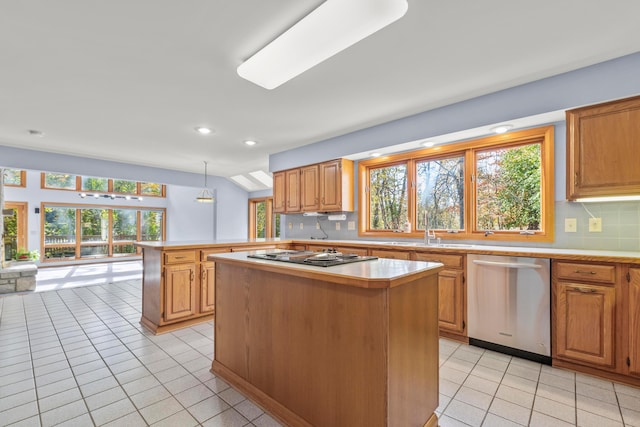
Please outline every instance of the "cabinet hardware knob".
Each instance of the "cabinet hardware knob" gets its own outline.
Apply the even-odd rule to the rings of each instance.
[[[581,274],[586,274],[593,275],[597,274],[597,273],[593,271],[579,270],[575,270],[574,273]]]

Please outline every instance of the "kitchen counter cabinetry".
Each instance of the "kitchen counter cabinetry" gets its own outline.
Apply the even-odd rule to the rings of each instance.
[[[439,264],[383,259],[328,268],[251,259],[244,254],[213,255],[217,267],[216,278],[217,307],[215,317],[215,358],[212,363],[212,372],[252,399],[285,425],[295,427],[329,426],[342,427],[436,427],[439,423],[434,412],[438,405],[438,364],[437,287],[436,274],[443,267]]]
[[[411,252],[407,251],[394,250],[380,249],[370,249],[369,252],[370,256],[375,256],[379,258],[383,258],[405,260],[412,260]]]
[[[312,245],[306,245],[306,250],[316,252],[325,252],[336,251],[345,254],[355,254],[361,256],[365,256],[369,255],[367,249],[363,248],[344,246],[326,245],[314,244]]]
[[[264,249],[273,249],[277,247],[289,247],[288,243],[279,244],[266,242],[248,244],[244,243],[214,246],[196,245],[187,244],[163,247],[155,247],[151,244],[139,244],[143,249],[142,324],[154,333],[163,333],[194,324],[212,320],[215,307],[215,285],[216,267],[214,262],[206,259],[211,254]]]
[[[606,265],[560,262],[554,262],[553,298],[553,311],[555,317],[552,322],[555,326],[555,340],[552,346],[554,358],[606,369],[615,369],[616,299],[616,284],[617,270],[615,265]]]
[[[640,138],[640,97],[634,97],[566,111],[567,131],[567,199],[572,200],[583,197],[632,195],[640,193],[640,170],[637,166],[637,157],[633,155],[637,150],[637,142]]]
[[[320,211],[324,212],[353,211],[354,205],[353,195],[354,177],[353,161],[345,159],[339,159],[283,171],[274,172],[274,213],[292,213]]]
[[[466,323],[466,289],[464,277],[465,256],[460,254],[445,254],[421,252],[415,252],[415,260],[437,262],[444,264],[444,269],[438,275],[439,303],[439,330],[441,336],[464,342],[468,342]]]

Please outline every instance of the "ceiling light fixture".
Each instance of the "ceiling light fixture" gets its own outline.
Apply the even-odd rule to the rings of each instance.
[[[513,125],[509,124],[502,124],[504,125],[499,125],[491,128],[490,131],[495,132],[493,133],[500,134],[505,133],[513,128]]]
[[[431,141],[425,141],[420,144],[424,147],[428,147],[426,148],[432,147],[436,144],[435,143]]]
[[[203,135],[207,135],[213,132],[212,131],[210,128],[204,127],[197,127],[196,126],[195,131]]]
[[[252,140],[245,140],[244,143],[248,146],[253,146],[257,144],[257,142]]]
[[[381,155],[381,153],[379,152],[372,152],[368,154],[372,157],[380,157]]]
[[[327,0],[314,10],[239,66],[237,72],[239,76],[267,89],[273,89],[401,18],[408,10],[407,0]]]
[[[200,192],[196,198],[196,201],[202,203],[211,203],[215,200],[212,194],[207,187],[207,163],[208,162],[204,161],[205,170],[204,175],[204,187],[202,191]]]
[[[33,136],[40,137],[44,137],[44,132],[37,130],[33,129],[29,129],[31,130],[28,130],[28,133]]]

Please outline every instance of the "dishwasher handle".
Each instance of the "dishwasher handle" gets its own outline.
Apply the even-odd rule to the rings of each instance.
[[[490,261],[480,260],[471,260],[474,264],[487,266],[498,267],[514,268],[523,269],[539,269],[543,266],[536,264],[523,263],[507,262]]]

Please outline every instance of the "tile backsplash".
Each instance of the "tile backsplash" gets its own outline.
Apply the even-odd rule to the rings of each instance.
[[[505,246],[527,246],[550,247],[562,249],[588,249],[593,250],[640,251],[640,202],[581,203],[562,201],[555,201],[555,241],[550,244],[498,243]],[[325,216],[283,215],[281,221],[281,237],[306,239],[313,238],[327,238],[331,240],[350,240],[363,239],[358,236],[357,228],[358,212],[346,213],[346,221],[331,221]],[[591,216],[602,219],[602,232],[589,232],[588,222]],[[575,218],[577,223],[576,232],[565,232],[565,218]],[[398,240],[403,238],[402,233],[391,235],[389,239]],[[355,224],[356,229],[348,230],[350,221]],[[335,225],[339,224],[339,231]]]

